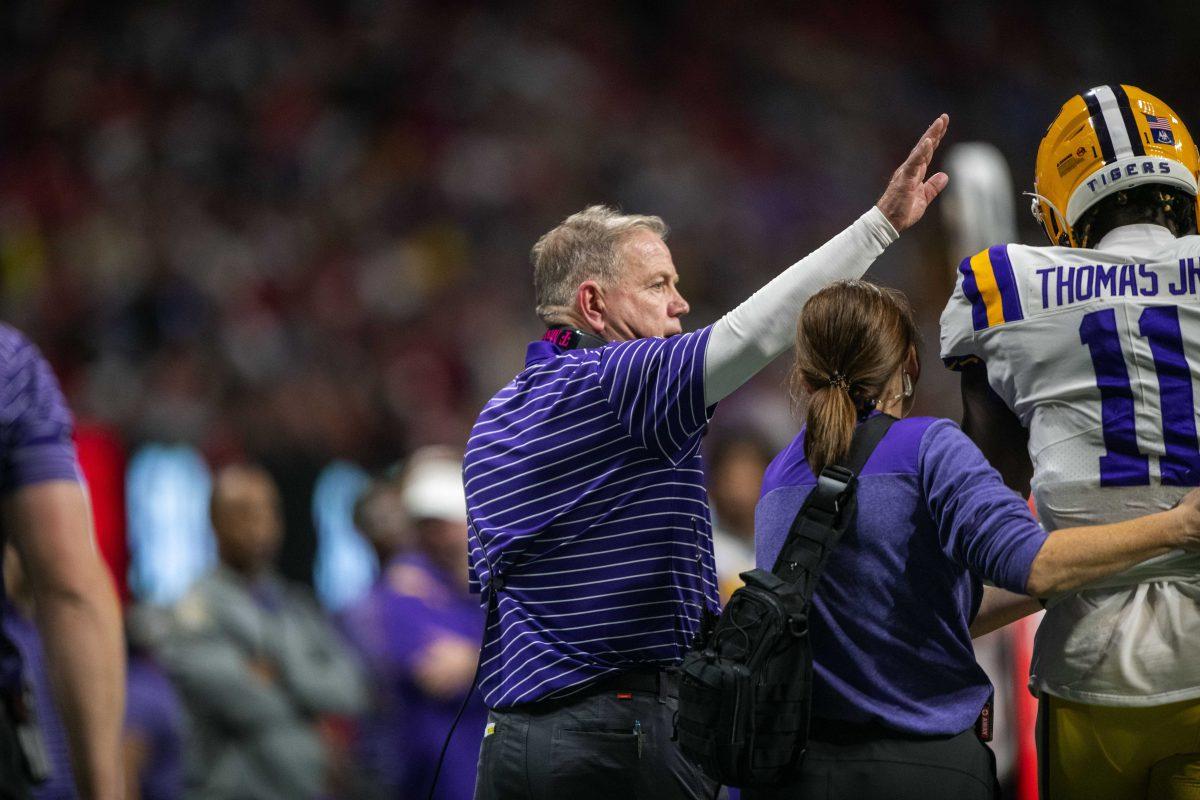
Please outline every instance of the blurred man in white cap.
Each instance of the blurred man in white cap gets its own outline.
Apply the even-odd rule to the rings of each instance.
[[[461,479],[461,454],[448,448],[432,447],[415,451],[397,481],[380,481],[369,487],[356,508],[356,524],[381,557],[381,575],[366,597],[345,613],[344,626],[370,669],[376,695],[377,716],[363,726],[364,761],[380,796],[425,797],[441,747],[474,675],[483,625],[483,611],[468,590],[465,499]],[[469,800],[473,794],[476,761],[486,721],[486,709],[477,696],[470,703],[449,746],[435,797],[447,800]]]

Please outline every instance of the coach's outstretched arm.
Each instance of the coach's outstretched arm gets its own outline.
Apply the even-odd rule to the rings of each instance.
[[[721,400],[791,346],[800,310],[813,294],[833,281],[860,277],[887,246],[922,217],[929,205],[948,184],[948,176],[941,171],[926,179],[929,164],[948,127],[949,118],[944,113],[933,122],[894,174],[878,203],[846,229],[771,281],[713,325],[705,359],[705,400],[709,405]]]

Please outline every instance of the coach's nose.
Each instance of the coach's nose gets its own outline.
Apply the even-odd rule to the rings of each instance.
[[[686,300],[678,290],[673,287],[673,297],[669,303],[668,312],[671,317],[680,317],[690,312],[690,306]]]

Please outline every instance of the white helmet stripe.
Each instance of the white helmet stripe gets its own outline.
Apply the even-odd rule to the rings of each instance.
[[[1130,139],[1130,133],[1127,129],[1116,97],[1111,88],[1106,85],[1096,87],[1092,90],[1096,99],[1099,103],[1103,118],[1112,142],[1115,158],[1120,159],[1134,155]]]
[[[1192,173],[1178,160],[1152,156],[1131,156],[1102,166],[1085,178],[1072,193],[1067,204],[1065,216],[1068,225],[1074,226],[1085,211],[1104,198],[1118,191],[1146,184],[1165,184],[1182,190],[1194,198],[1197,192],[1197,182]]]

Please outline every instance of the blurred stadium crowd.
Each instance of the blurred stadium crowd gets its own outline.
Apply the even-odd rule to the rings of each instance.
[[[444,480],[404,493],[405,473],[368,491],[369,480],[429,444],[460,450],[480,403],[511,376],[527,341],[536,338],[527,252],[538,235],[584,204],[601,201],[666,218],[693,326],[707,323],[863,210],[912,131],[943,108],[955,117],[955,137],[992,141],[1010,158],[1019,186],[1027,183],[1041,127],[1066,95],[1100,80],[1142,81],[1147,65],[1111,45],[1120,34],[1081,3],[1060,3],[1055,18],[1072,20],[1077,42],[1064,48],[1039,4],[969,2],[820,4],[767,4],[751,14],[726,3],[294,3],[86,3],[13,0],[0,10],[0,317],[28,332],[52,361],[79,420],[80,449],[94,497],[101,542],[134,608],[149,609],[131,624],[136,652],[153,653],[189,611],[178,605],[218,561],[208,508],[216,470],[239,461],[264,465],[231,480],[259,487],[258,510],[281,505],[278,569],[286,579],[313,587],[340,634],[290,588],[245,600],[268,619],[293,603],[336,660],[358,661],[366,670],[342,669],[332,688],[289,678],[286,652],[241,654],[242,680],[288,688],[281,700],[306,733],[264,745],[300,759],[295,740],[325,751],[333,767],[322,796],[367,797],[362,764],[401,766],[425,776],[474,664],[474,602],[444,569],[444,540],[416,528],[447,517]],[[717,566],[735,575],[747,556],[762,453],[790,438],[795,426],[777,367],[722,405],[712,445],[721,453],[709,482],[726,537]],[[958,417],[954,386],[936,365],[936,325],[956,259],[933,224],[887,252],[871,275],[910,294],[926,335],[923,413]],[[160,669],[188,663],[167,646],[143,672],[156,720],[174,719],[175,747],[192,748],[211,719],[187,682],[165,683]],[[1194,119],[1190,71],[1178,68],[1195,50],[1193,29],[1157,53],[1146,85]],[[388,641],[440,643],[432,662],[390,660],[368,641],[374,614],[389,617]],[[453,760],[445,797],[468,796],[475,768],[469,742]],[[425,451],[417,460],[445,478],[447,452]],[[427,702],[429,710],[380,719],[380,709]],[[483,727],[477,706],[461,728],[477,741]],[[396,772],[374,786],[398,786],[411,779]],[[411,513],[421,502],[442,508],[430,517]],[[364,753],[363,740],[387,751]]]

